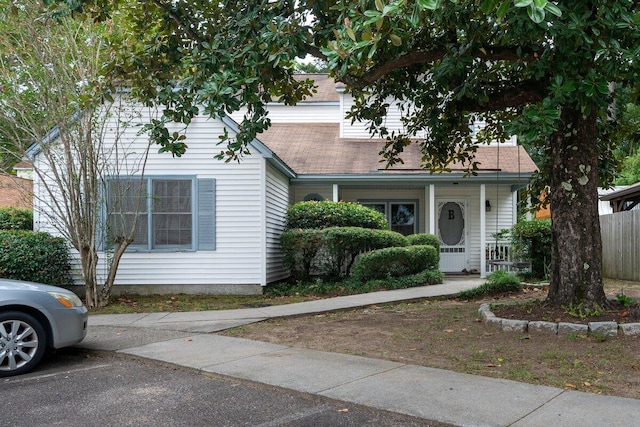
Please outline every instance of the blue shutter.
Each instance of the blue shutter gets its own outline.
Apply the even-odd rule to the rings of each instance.
[[[197,214],[197,250],[215,250],[215,183],[216,179],[197,179],[197,186],[198,207]]]

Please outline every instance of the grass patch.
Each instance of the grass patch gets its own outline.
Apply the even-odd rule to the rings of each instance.
[[[440,271],[432,271],[428,270],[414,275],[399,277],[389,277],[385,279],[381,279],[371,280],[363,283],[359,281],[350,279],[338,282],[326,281],[319,279],[309,282],[301,282],[291,283],[283,282],[267,286],[265,290],[265,295],[274,296],[301,295],[299,296],[320,296],[322,297],[348,295],[388,290],[401,289],[442,283],[444,276]]]
[[[260,307],[296,303],[310,300],[315,298],[297,295],[283,296],[254,295],[248,296],[197,294],[172,294],[170,295],[131,295],[112,297],[109,304],[105,307],[92,309],[90,314],[119,314],[138,313],[169,312],[200,311],[219,310]]]
[[[391,278],[383,280],[374,280],[363,283],[352,280],[333,282],[318,280],[310,282],[300,282],[293,284],[284,282],[268,285],[265,289],[263,295],[238,296],[232,295],[190,294],[153,295],[129,295],[112,297],[106,307],[92,309],[90,314],[117,314],[165,312],[203,311],[262,307],[295,303],[336,296],[358,294],[376,291],[398,289],[442,283],[443,275],[440,271],[426,271],[415,275]]]
[[[515,274],[504,271],[496,271],[487,276],[485,283],[477,287],[464,291],[459,294],[459,298],[463,300],[474,300],[488,296],[502,294],[512,292],[520,292],[523,288],[520,279]]]

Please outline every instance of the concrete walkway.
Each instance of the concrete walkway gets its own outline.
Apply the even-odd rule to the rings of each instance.
[[[89,349],[114,351],[213,373],[295,390],[459,426],[636,426],[640,416],[640,400],[597,395],[562,389],[457,373],[443,370],[355,356],[307,350],[262,342],[216,335],[211,333],[237,326],[277,317],[317,313],[384,303],[453,295],[482,283],[477,277],[449,278],[441,285],[340,297],[287,305],[258,308],[201,312],[90,316],[88,336],[79,346]]]

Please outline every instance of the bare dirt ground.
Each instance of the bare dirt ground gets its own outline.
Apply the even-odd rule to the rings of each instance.
[[[230,330],[225,334],[316,350],[351,354],[480,375],[596,393],[640,399],[640,337],[619,336],[609,337],[582,335],[551,335],[507,333],[486,327],[480,320],[477,310],[482,302],[501,302],[545,299],[545,290],[529,290],[520,294],[471,302],[452,300],[428,300],[408,303],[376,305],[358,309],[318,315],[279,319],[250,325]],[[607,281],[607,294],[614,296],[624,287],[624,295],[640,299],[640,282]]]

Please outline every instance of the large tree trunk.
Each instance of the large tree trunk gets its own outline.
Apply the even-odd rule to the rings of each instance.
[[[586,307],[595,305],[604,306],[606,302],[602,279],[601,252],[602,248],[598,208],[598,161],[596,117],[595,112],[586,117],[577,109],[565,106],[561,114],[561,125],[551,141],[551,178],[550,201],[552,220],[552,245],[551,280],[547,302],[554,305],[573,305],[583,303]]]

